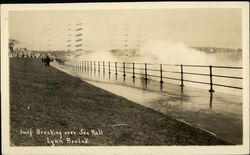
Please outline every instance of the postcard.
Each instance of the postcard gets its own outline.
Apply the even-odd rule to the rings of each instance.
[[[139,154],[249,154],[249,3],[245,2],[132,2],[110,3],[100,3],[37,4],[9,4],[1,5],[1,84],[2,140],[3,154]]]

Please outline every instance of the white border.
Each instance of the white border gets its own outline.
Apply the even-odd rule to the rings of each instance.
[[[1,41],[2,45],[1,50],[1,86],[2,100],[2,146],[4,154],[99,154],[97,153],[106,154],[164,154],[168,153],[175,154],[245,154],[249,153],[249,6],[247,2],[187,2],[189,3],[181,2],[135,2],[131,3],[89,3],[81,4],[77,3],[71,4],[17,4],[1,5]],[[109,9],[163,9],[166,8],[180,8],[184,9],[193,8],[242,8],[242,22],[243,58],[243,66],[244,70],[243,75],[243,91],[244,89],[243,98],[243,126],[244,128],[243,133],[244,137],[243,141],[243,145],[231,146],[158,146],[148,147],[140,146],[142,147],[134,146],[118,146],[120,147],[112,146],[100,147],[96,146],[86,147],[71,147],[67,146],[63,147],[10,147],[9,144],[9,81],[9,70],[8,47],[8,12],[11,11],[44,10],[42,11],[51,10],[85,10],[92,9],[90,10]]]

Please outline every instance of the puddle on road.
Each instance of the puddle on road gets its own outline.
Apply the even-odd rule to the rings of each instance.
[[[93,85],[128,99],[129,100],[161,112],[174,118],[187,123],[192,126],[202,128],[216,134],[216,136],[226,141],[236,144],[242,144],[242,96],[238,95],[234,95],[217,92],[211,94],[206,90],[196,88],[184,87],[183,89],[178,85],[169,83],[165,83],[161,86],[157,81],[148,81],[145,83],[144,79],[139,77],[133,80],[133,78],[128,75],[124,78],[121,73],[116,76],[113,72],[112,74],[94,71],[84,71],[83,69],[79,69],[66,65],[60,65],[53,62],[53,66],[71,75],[78,77],[87,82]]]

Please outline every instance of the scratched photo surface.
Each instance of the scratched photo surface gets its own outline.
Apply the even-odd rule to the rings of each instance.
[[[8,24],[9,33],[8,44],[9,55],[10,123],[10,146],[186,146],[190,145],[209,146],[215,146],[243,145],[243,95],[242,30],[242,8],[160,8],[158,9],[109,9],[55,10],[25,10],[9,11]]]

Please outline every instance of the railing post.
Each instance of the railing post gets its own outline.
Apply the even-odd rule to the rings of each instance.
[[[110,68],[110,62],[108,62],[108,63],[109,75],[111,73]]]
[[[145,78],[143,79],[148,80],[147,75],[147,63],[145,63]]]
[[[88,72],[90,69],[90,61],[88,61]]]
[[[103,60],[103,73],[105,73],[105,62]]]
[[[85,61],[85,71],[87,71],[87,61]]]
[[[92,61],[90,61],[90,66],[91,72],[92,74]]]
[[[100,61],[98,61],[98,72],[100,72]]]
[[[126,76],[125,69],[125,62],[123,62],[123,76],[125,77]]]
[[[89,61],[87,61],[87,71],[89,71]]]
[[[135,78],[135,66],[133,61],[133,76],[131,77]]]
[[[86,72],[86,61],[84,61],[84,68]]]
[[[213,84],[212,77],[213,76],[212,71],[212,65],[210,65],[209,68],[210,72],[209,77],[210,75],[210,88],[209,92],[211,93],[215,92],[213,88]]]
[[[115,75],[119,74],[117,72],[117,62],[115,62]]]
[[[181,85],[179,86],[184,87],[183,78],[183,65],[181,63]]]
[[[96,61],[94,61],[94,72],[96,72]]]
[[[160,83],[161,83],[165,82],[163,80],[162,74],[163,76],[162,71],[162,64],[160,64]]]
[[[87,72],[88,68],[88,61],[85,61],[85,69]]]
[[[84,60],[83,62],[83,70],[85,70],[86,65]]]
[[[88,67],[89,69],[88,70],[90,71],[90,60],[88,63]]]

